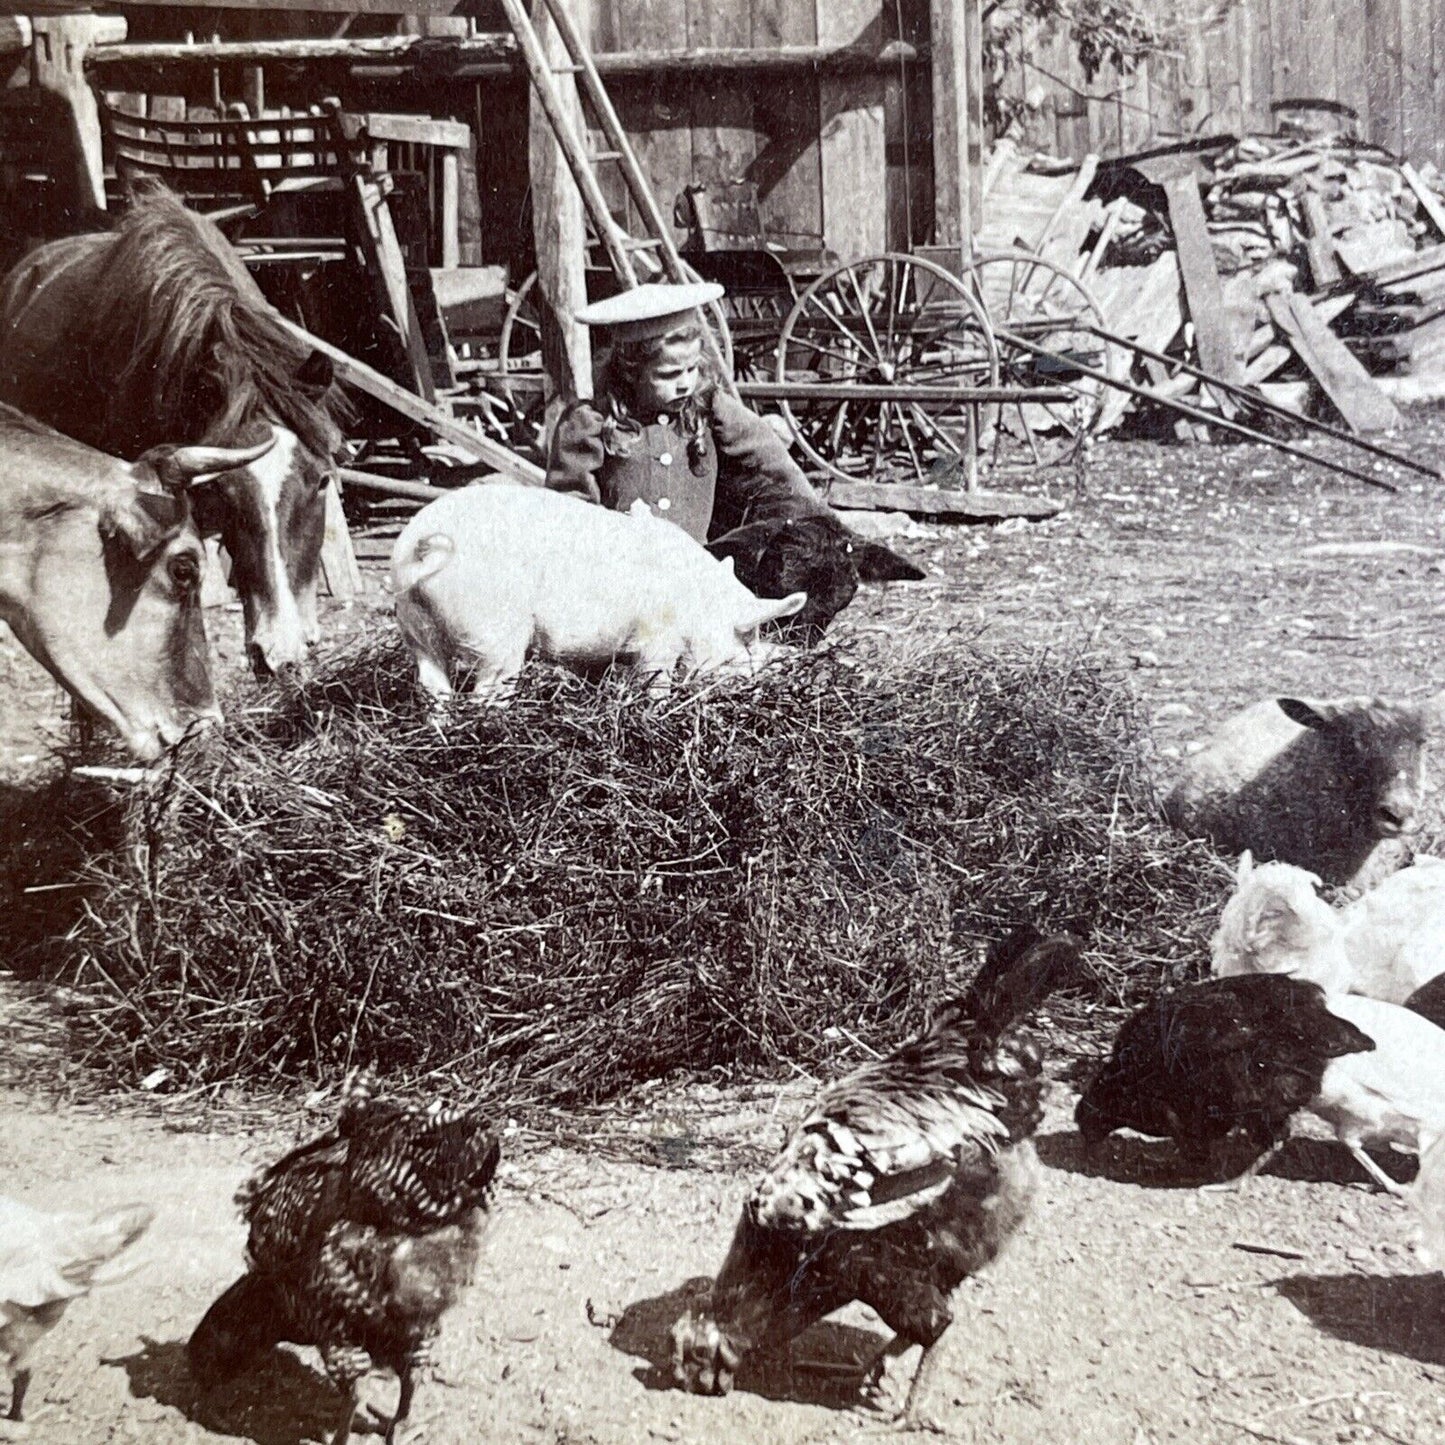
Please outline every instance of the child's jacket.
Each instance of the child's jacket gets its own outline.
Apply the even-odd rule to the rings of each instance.
[[[618,438],[629,447],[629,455],[605,455],[602,442],[603,414],[589,401],[576,401],[558,418],[545,481],[548,488],[575,493],[615,510],[626,510],[640,497],[657,514],[680,526],[701,543],[747,523],[825,513],[829,510],[791,458],[782,440],[760,416],[718,387],[711,396],[711,423],[704,438],[704,453],[695,465],[689,461],[687,438],[665,415],[645,419],[639,432],[621,428]]]

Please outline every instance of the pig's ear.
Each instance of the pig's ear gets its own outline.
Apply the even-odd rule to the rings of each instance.
[[[757,599],[756,607],[737,625],[736,630],[740,638],[752,635],[767,623],[791,616],[798,612],[807,604],[807,592],[794,592],[781,599]]]
[[[735,568],[735,560],[733,556],[726,556],[720,560],[720,565],[723,571],[730,575],[735,577],[736,573]]]

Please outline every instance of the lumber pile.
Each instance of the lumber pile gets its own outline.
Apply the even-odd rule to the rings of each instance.
[[[1339,130],[1285,126],[1277,134],[1214,138],[1110,160],[1064,166],[1052,157],[1023,157],[1005,146],[990,160],[982,249],[1018,244],[1064,261],[1095,295],[1109,331],[1259,392],[1290,412],[1341,421],[1358,434],[1388,430],[1400,421],[1393,399],[1445,395],[1445,180],[1430,162],[1416,166]],[[1129,379],[1159,395],[1232,417],[1242,402],[1165,363],[1130,357]],[[1103,429],[1149,414],[1149,406],[1120,393],[1104,408]]]

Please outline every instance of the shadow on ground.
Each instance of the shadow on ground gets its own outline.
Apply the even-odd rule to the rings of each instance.
[[[745,1359],[736,1379],[735,1389],[769,1399],[811,1404],[831,1409],[848,1409],[858,1405],[865,1374],[889,1337],[847,1324],[825,1321],[807,1330],[793,1342],[790,1354],[765,1360]],[[669,1293],[636,1301],[627,1307],[608,1338],[613,1348],[647,1362],[633,1371],[635,1377],[649,1390],[677,1389],[672,1372],[672,1328],[685,1314],[707,1299],[713,1280],[701,1276],[689,1279]]]
[[[280,1349],[224,1387],[204,1390],[191,1378],[184,1341],[160,1342],[142,1338],[142,1348],[136,1353],[104,1362],[126,1369],[131,1395],[176,1409],[190,1421],[212,1433],[252,1441],[256,1445],[300,1445],[304,1441],[330,1439],[340,1420],[343,1403],[341,1394],[325,1379],[288,1352]]]
[[[1298,1275],[1275,1280],[1272,1286],[1328,1336],[1369,1348],[1390,1351],[1430,1365],[1445,1365],[1445,1334],[1439,1326],[1445,1315],[1445,1279],[1439,1273],[1396,1276],[1346,1275]]]
[[[1074,1174],[1155,1189],[1190,1189],[1235,1178],[1250,1165],[1257,1151],[1242,1137],[1235,1138],[1224,1156],[1224,1169],[1203,1168],[1183,1158],[1173,1140],[1144,1138],[1133,1134],[1114,1134],[1090,1151],[1076,1131],[1063,1131],[1036,1137],[1035,1144],[1041,1161],[1048,1167]],[[1342,1145],[1332,1141],[1297,1138],[1289,1140],[1263,1169],[1261,1175],[1308,1183],[1329,1183],[1345,1186],[1368,1183],[1367,1175]],[[1386,1174],[1402,1184],[1414,1176],[1415,1164],[1389,1149],[1371,1152]]]

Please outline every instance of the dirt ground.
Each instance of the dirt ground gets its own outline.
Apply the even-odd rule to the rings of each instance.
[[[1070,1125],[1075,1067],[1061,1065],[1039,1147],[1046,1179],[1036,1211],[1003,1259],[960,1290],[945,1347],[949,1370],[927,1409],[950,1440],[1140,1445],[1156,1442],[1445,1442],[1445,1281],[1415,1257],[1406,1207],[1364,1186],[1351,1160],[1309,1127],[1244,1195],[1199,1193],[1166,1146],[1119,1138],[1103,1161],[1085,1160]],[[842,624],[853,631],[962,629],[989,639],[1097,650],[1132,669],[1166,777],[1172,758],[1229,709],[1268,693],[1419,695],[1445,686],[1445,515],[1440,484],[1402,474],[1399,495],[1376,492],[1258,448],[1113,445],[1097,449],[1088,487],[1056,521],[983,528],[901,527],[892,541],[929,565],[929,582],[862,594]],[[418,1391],[416,1437],[436,1442],[854,1442],[891,1437],[890,1410],[860,1408],[845,1366],[883,1338],[882,1325],[858,1308],[799,1341],[790,1380],[747,1380],[727,1400],[693,1399],[666,1388],[665,1341],[685,1284],[720,1263],[747,1180],[805,1102],[810,1080],[738,1090],[656,1088],[569,1131],[590,1143],[561,1149],[513,1127],[505,1177],[479,1282],[445,1324],[436,1379]],[[127,1277],[75,1305],[37,1354],[29,1439],[57,1444],[246,1440],[276,1445],[323,1439],[337,1405],[311,1354],[287,1355],[229,1395],[199,1397],[184,1371],[183,1341],[201,1312],[240,1268],[242,1238],[230,1197],[245,1176],[326,1115],[251,1106],[198,1116],[190,1103],[60,1103],[23,1080],[47,1075],[47,1043],[26,1025],[28,1002],[0,973],[0,1074],[18,1083],[0,1093],[2,1190],[43,1207],[148,1199],[160,1212]],[[63,731],[56,692],[7,637],[0,644],[0,775],[13,779],[44,765],[48,740]],[[1427,415],[1394,443],[1426,461],[1442,454],[1445,419]],[[331,618],[332,631],[373,624],[380,595]],[[886,1404],[900,1402],[917,1352],[891,1369]],[[236,660],[238,619],[219,615],[221,653]],[[386,1405],[395,1389],[377,1380],[371,1393]]]

